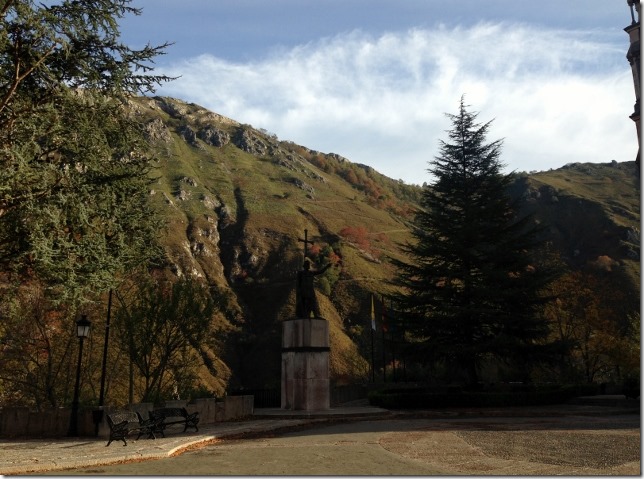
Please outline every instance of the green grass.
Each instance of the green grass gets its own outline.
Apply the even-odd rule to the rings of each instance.
[[[574,196],[595,202],[603,206],[611,218],[618,224],[639,228],[640,214],[640,201],[637,175],[634,169],[634,163],[612,165],[606,164],[587,164],[575,165],[553,171],[537,173],[530,178],[535,185],[549,185],[562,194]]]

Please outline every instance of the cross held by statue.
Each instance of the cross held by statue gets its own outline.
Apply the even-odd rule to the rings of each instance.
[[[308,246],[306,245],[311,245],[311,247],[314,243],[313,241],[309,241],[308,238],[308,230],[304,228],[304,239],[298,238],[298,241],[304,243],[304,257],[306,260],[307,256],[307,252]]]

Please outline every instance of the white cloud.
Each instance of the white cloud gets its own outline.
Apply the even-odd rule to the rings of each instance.
[[[282,50],[259,62],[231,63],[206,54],[159,70],[181,78],[162,88],[160,93],[191,101],[239,121],[275,133],[280,137],[320,151],[338,153],[355,162],[368,164],[388,176],[415,183],[428,182],[427,163],[436,153],[439,139],[445,139],[450,124],[444,113],[456,112],[462,93],[482,122],[495,119],[488,139],[506,138],[502,161],[512,170],[541,170],[560,167],[569,162],[633,161],[637,147],[634,128],[628,118],[635,98],[626,57],[627,36],[619,46],[612,43],[600,32],[572,32],[536,29],[525,25],[481,24],[471,28],[415,29],[373,37],[357,31]]]

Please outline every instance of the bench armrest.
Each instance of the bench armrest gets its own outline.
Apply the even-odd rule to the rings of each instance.
[[[112,429],[114,430],[112,431],[116,431],[120,432],[124,430],[127,430],[128,422],[129,421],[125,420],[118,423],[113,424]]]
[[[156,426],[162,422],[162,419],[142,419],[140,422],[140,427],[143,428],[153,427]]]

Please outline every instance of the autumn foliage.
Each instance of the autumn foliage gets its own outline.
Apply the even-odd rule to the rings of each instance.
[[[365,227],[361,226],[356,227],[348,226],[340,230],[339,234],[347,241],[353,244],[361,250],[369,254],[373,257],[377,259],[379,258],[381,254],[379,250],[372,245],[372,239],[381,242],[387,242],[389,241],[387,237],[384,233],[369,233]]]

